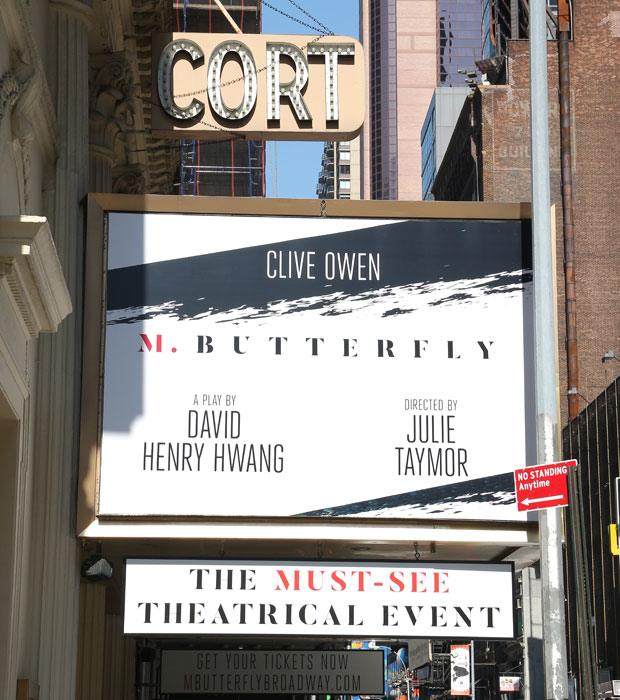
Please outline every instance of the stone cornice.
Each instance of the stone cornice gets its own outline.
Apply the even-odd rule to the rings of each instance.
[[[13,298],[18,320],[28,338],[35,338],[42,332],[55,332],[59,324],[72,310],[71,301],[46,217],[16,216],[14,217],[0,217],[0,282],[6,282]]]

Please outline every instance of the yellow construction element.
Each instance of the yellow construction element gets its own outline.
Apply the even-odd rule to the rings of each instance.
[[[610,549],[612,555],[620,555],[620,549],[618,544],[618,540],[617,525],[615,524],[609,524]]]

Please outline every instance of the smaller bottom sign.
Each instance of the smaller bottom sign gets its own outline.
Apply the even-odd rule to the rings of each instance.
[[[313,694],[384,695],[383,651],[307,651],[275,650],[265,651],[233,650],[162,650],[161,693],[209,694]]]
[[[499,688],[500,692],[518,692],[520,689],[520,682],[521,680],[519,676],[499,676]]]

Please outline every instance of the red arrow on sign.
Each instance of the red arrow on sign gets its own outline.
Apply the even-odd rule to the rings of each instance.
[[[567,476],[569,467],[575,467],[577,463],[574,459],[565,462],[543,465],[538,465],[515,471],[515,488],[518,510],[523,511],[568,505],[568,491]]]

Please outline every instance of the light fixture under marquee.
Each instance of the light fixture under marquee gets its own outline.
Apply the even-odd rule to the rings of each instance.
[[[352,138],[361,130],[364,112],[364,71],[361,45],[349,37],[322,37],[263,35],[233,35],[193,34],[159,35],[153,42],[154,79],[161,109],[155,109],[153,116],[153,135],[158,136],[229,138],[232,131],[253,139],[340,140]],[[224,74],[227,60],[236,55],[243,75],[232,79]],[[243,90],[240,100],[238,88],[233,92],[236,105],[232,106],[228,86],[240,82]]]

